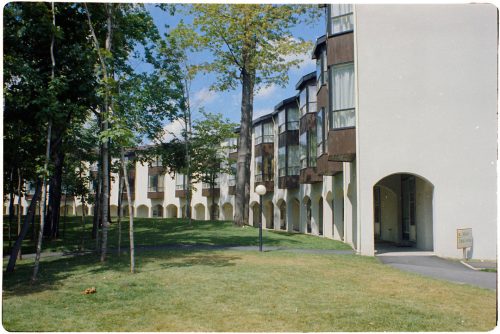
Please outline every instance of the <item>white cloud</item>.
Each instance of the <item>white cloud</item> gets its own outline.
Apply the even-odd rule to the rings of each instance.
[[[295,67],[291,68],[291,72],[292,71],[305,74],[304,72],[310,72],[314,70],[316,65],[316,61],[315,60],[311,58],[311,56],[310,52],[306,52],[308,53],[300,54],[295,54],[287,55],[285,58],[286,61],[301,60],[301,62],[298,66],[300,67]]]
[[[177,119],[168,124],[164,126],[163,131],[164,129],[164,134],[162,140],[165,142],[171,141],[172,139],[177,138],[181,139],[182,130],[184,129],[184,121],[180,119]]]
[[[254,110],[253,114],[253,118],[254,120],[264,115],[266,115],[272,113],[274,110],[270,108],[264,108],[262,109],[258,109]]]
[[[272,84],[270,86],[264,87],[259,89],[255,96],[255,99],[262,99],[267,98],[274,94],[278,88],[276,85]]]
[[[194,110],[195,109],[203,105],[208,104],[212,102],[218,98],[218,94],[214,91],[210,91],[208,87],[204,87],[195,93],[191,101],[191,106]]]

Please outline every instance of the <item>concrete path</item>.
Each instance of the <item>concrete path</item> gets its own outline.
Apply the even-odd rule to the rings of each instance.
[[[445,280],[462,284],[469,284],[493,290],[497,289],[497,274],[493,272],[485,272],[471,269],[462,264],[460,261],[448,260],[431,255],[426,252],[411,251],[409,252],[385,252],[377,254],[377,258],[383,263],[404,271],[416,273],[422,275]]]

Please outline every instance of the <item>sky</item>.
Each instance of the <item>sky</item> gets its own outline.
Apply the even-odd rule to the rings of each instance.
[[[241,86],[235,90],[226,92],[218,92],[209,90],[210,86],[214,81],[214,75],[210,74],[198,75],[192,83],[191,92],[191,103],[193,115],[192,118],[195,119],[202,116],[196,111],[202,106],[205,111],[213,113],[221,113],[231,121],[236,123],[240,123],[241,108]],[[299,68],[293,68],[288,71],[289,81],[284,88],[274,85],[260,90],[254,97],[254,119],[274,111],[274,106],[283,100],[296,94],[295,85],[301,77],[315,70],[315,61],[311,59],[311,49],[305,54],[299,57],[297,57],[303,60]],[[166,25],[172,28],[176,26],[181,19],[187,22],[191,22],[191,18],[178,13],[174,17],[158,8],[153,4],[147,4],[146,7],[152,15],[154,21],[162,35],[167,31]],[[318,17],[317,23],[308,26],[302,25],[292,29],[292,33],[295,38],[303,38],[314,43],[316,39],[325,33],[325,25],[324,17]],[[166,125],[167,130],[175,134],[179,133],[183,125],[178,122]],[[190,63],[196,63],[209,59],[210,55],[207,51],[196,55],[196,59],[191,58]],[[168,135],[167,140],[172,137]]]

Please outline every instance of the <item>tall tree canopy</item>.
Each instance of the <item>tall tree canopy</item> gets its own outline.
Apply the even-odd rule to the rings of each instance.
[[[291,28],[307,20],[307,11],[315,7],[300,5],[242,4],[195,4],[181,8],[194,17],[191,25],[181,23],[174,32],[188,43],[194,51],[209,50],[214,58],[197,66],[199,70],[216,73],[216,80],[211,89],[222,90],[234,89],[241,86],[242,90],[241,109],[241,124],[238,151],[235,208],[235,222],[240,225],[248,223],[248,212],[250,189],[251,129],[253,114],[253,101],[256,90],[261,87],[273,84],[284,86],[288,83],[288,71],[291,67],[300,65],[300,58],[292,56],[306,53],[311,43],[292,37]]]

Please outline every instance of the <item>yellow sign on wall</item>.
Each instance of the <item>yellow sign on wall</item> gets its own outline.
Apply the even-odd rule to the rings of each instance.
[[[472,233],[472,228],[466,228],[462,229],[457,229],[457,247],[458,249],[472,247],[473,242]]]

